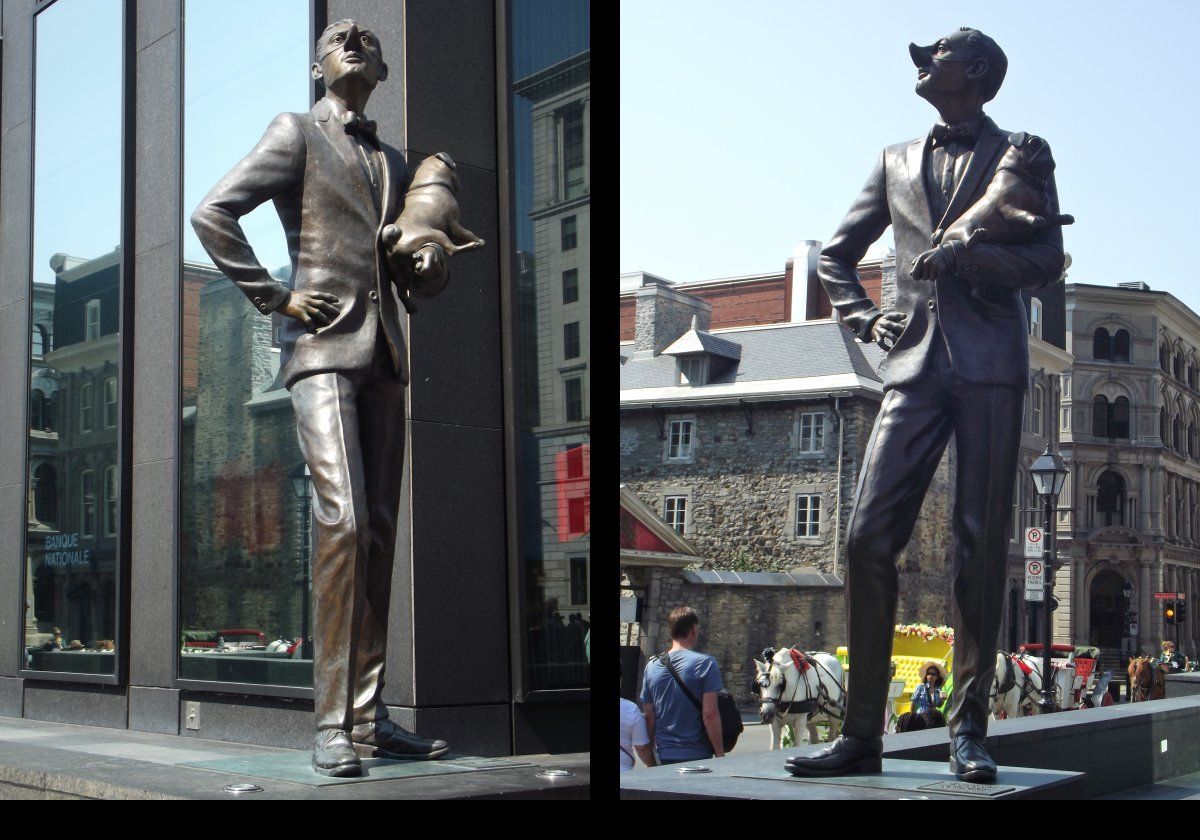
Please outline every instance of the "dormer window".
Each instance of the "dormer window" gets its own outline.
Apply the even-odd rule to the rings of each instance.
[[[707,383],[708,373],[708,358],[704,355],[678,357],[679,379],[681,385],[699,386]]]

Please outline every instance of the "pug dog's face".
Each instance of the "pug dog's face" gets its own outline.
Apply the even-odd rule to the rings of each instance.
[[[1041,179],[1047,178],[1053,170],[1055,166],[1048,144],[1040,138],[1031,135],[1018,151],[1021,164],[1025,171],[1036,178]]]
[[[451,157],[443,151],[439,151],[435,157],[444,164],[445,170],[445,178],[449,180],[451,189],[458,193],[458,168]]]

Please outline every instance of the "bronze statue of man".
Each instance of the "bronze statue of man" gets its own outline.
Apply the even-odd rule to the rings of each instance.
[[[866,451],[847,536],[849,648],[854,678],[841,738],[814,756],[792,756],[786,767],[797,777],[881,771],[882,733],[898,587],[896,557],[909,540],[924,497],[951,434],[957,446],[957,482],[952,525],[951,576],[955,634],[953,699],[948,719],[952,770],[961,781],[994,782],[997,768],[984,747],[996,649],[1006,586],[1006,564],[1028,368],[1028,323],[1020,291],[1057,283],[1064,263],[1061,230],[1054,223],[1036,229],[1021,243],[942,241],[942,234],[982,196],[1006,151],[1029,136],[1000,131],[981,109],[999,91],[1008,63],[996,42],[977,30],[963,28],[926,47],[908,47],[918,71],[916,92],[936,108],[941,120],[925,137],[885,148],[865,186],[819,259],[818,274],[842,320],[864,342],[877,341],[888,353],[883,365],[885,396]],[[856,265],[889,225],[893,226],[897,258],[895,309],[882,313],[863,290]],[[1058,213],[1052,175],[1044,187],[1049,214]]]
[[[211,260],[266,314],[279,311],[290,318],[282,332],[281,370],[295,409],[300,447],[313,478],[316,537],[312,561],[315,627],[314,694],[317,732],[312,767],[332,777],[361,775],[360,756],[435,759],[449,751],[444,741],[422,738],[391,723],[382,697],[391,579],[404,447],[407,352],[399,319],[397,293],[440,288],[446,278],[446,254],[436,242],[422,247],[408,260],[392,262],[381,239],[382,228],[398,216],[409,177],[403,156],[379,141],[363,112],[373,89],[389,75],[377,38],[352,20],[332,23],[317,40],[312,76],[323,81],[327,93],[307,114],[283,113],[275,118],[256,147],[211,190],[190,219]],[[278,282],[260,265],[237,220],[268,200],[274,202],[285,231],[292,264],[292,289]]]

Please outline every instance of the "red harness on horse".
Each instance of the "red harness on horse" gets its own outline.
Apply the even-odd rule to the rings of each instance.
[[[804,653],[792,647],[789,651],[791,658],[798,672],[802,674],[807,670],[812,667],[811,662],[805,657]]]
[[[1016,656],[1009,657],[1023,672],[1027,677],[1031,674],[1033,670],[1032,666]]]

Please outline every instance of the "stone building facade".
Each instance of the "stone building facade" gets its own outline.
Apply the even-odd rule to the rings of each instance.
[[[814,270],[820,244],[805,241],[780,277],[759,276],[677,285],[650,274],[622,276],[622,382],[620,448],[622,482],[697,547],[703,574],[735,572],[736,582],[663,572],[661,610],[686,602],[708,616],[708,648],[733,678],[764,646],[786,643],[833,649],[846,640],[841,583],[810,591],[780,584],[776,575],[791,572],[843,577],[845,533],[863,456],[883,394],[877,368],[883,354],[872,345],[861,345],[835,321]],[[1028,468],[1055,434],[1059,375],[1071,369],[1065,342],[1065,307],[1062,285],[1025,297],[1030,317],[1030,373],[1009,555],[1009,590],[1000,644],[1014,646],[1040,637],[1038,611],[1023,600],[1023,528],[1041,521]],[[928,492],[910,544],[898,559],[901,584],[897,621],[953,624],[948,559],[956,468],[952,440]],[[887,254],[860,267],[872,295],[884,307],[894,298],[895,255]],[[797,529],[806,507],[800,496],[817,497],[821,513],[815,536]],[[1060,573],[1056,596],[1070,599],[1070,572]],[[686,458],[678,452],[680,424],[689,424]],[[719,372],[698,384],[687,379],[693,369]],[[687,360],[704,356],[707,350],[707,370]],[[642,651],[649,656],[658,640],[647,638]],[[746,290],[744,306],[735,305],[739,286]],[[1070,549],[1069,534],[1063,534],[1059,546]],[[820,445],[813,445],[816,426],[822,430]],[[761,326],[726,326],[748,320]],[[1069,632],[1060,615],[1060,635]]]
[[[1070,551],[1071,585],[1079,595],[1070,602],[1070,637],[1122,652],[1156,653],[1161,639],[1175,636],[1176,628],[1164,625],[1161,603],[1153,597],[1156,592],[1184,592],[1188,603],[1187,622],[1178,630],[1182,652],[1194,657],[1200,645],[1196,614],[1200,584],[1200,413],[1200,317],[1171,295],[1134,281],[1117,288],[1077,284],[1067,286],[1068,342],[1075,359],[1073,374],[1063,390],[1061,417],[1063,452],[1073,464],[1065,503],[1073,510],[1060,518],[1059,529],[1073,535]]]

